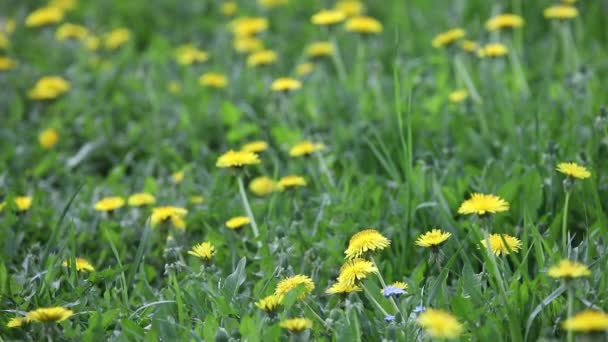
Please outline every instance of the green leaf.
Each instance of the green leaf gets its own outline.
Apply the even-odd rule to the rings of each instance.
[[[234,299],[237,293],[239,287],[245,282],[246,278],[245,266],[246,264],[246,259],[244,256],[238,263],[235,271],[226,278],[223,288],[223,292],[227,298]]]

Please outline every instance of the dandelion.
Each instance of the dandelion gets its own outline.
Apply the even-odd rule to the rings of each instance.
[[[370,261],[359,258],[349,260],[341,267],[339,276],[338,277],[338,283],[342,283],[348,285],[355,285],[356,281],[364,279],[371,273],[377,273],[378,270],[374,264]]]
[[[150,193],[144,192],[139,192],[141,193],[136,193],[131,195],[127,200],[128,205],[131,206],[135,207],[148,205],[153,204],[156,202],[155,196]]]
[[[182,65],[190,65],[194,63],[208,61],[209,57],[208,53],[199,49],[192,44],[185,44],[178,47],[175,51],[175,57],[178,63]]]
[[[244,36],[246,37],[237,36],[233,41],[233,47],[237,52],[242,53],[250,53],[262,50],[264,49],[264,45],[262,41],[256,37]]]
[[[15,328],[20,327],[23,325],[24,321],[24,317],[12,317],[6,325],[7,328]]]
[[[63,20],[64,12],[60,8],[53,6],[48,6],[46,7],[38,8],[32,12],[26,17],[25,26],[27,27],[34,28],[48,25],[57,23]]]
[[[28,97],[35,100],[47,100],[54,99],[66,93],[70,90],[70,83],[64,79],[60,77],[56,76],[47,76],[39,79],[36,83],[33,88],[29,90]]]
[[[235,14],[238,9],[238,4],[234,1],[227,1],[223,3],[222,4],[220,8],[221,13],[226,16],[231,16]]]
[[[576,262],[565,259],[562,260],[556,265],[548,269],[548,275],[553,278],[563,278],[570,279],[582,277],[591,275],[591,272],[586,265]]]
[[[485,26],[486,30],[490,31],[494,31],[502,29],[512,29],[521,27],[524,25],[524,21],[522,17],[518,15],[512,14],[500,14],[493,17],[486,21]]]
[[[450,45],[456,41],[462,38],[466,35],[466,31],[460,28],[457,28],[441,33],[434,37],[432,41],[432,47],[438,48]]]
[[[365,8],[362,2],[358,0],[343,0],[337,2],[334,7],[334,9],[343,13],[347,17],[357,16],[362,14],[364,12]]]
[[[268,296],[267,296],[255,303],[256,307],[266,312],[271,314],[277,311],[277,310],[280,306],[283,299],[283,298],[284,297],[273,294]]]
[[[48,150],[54,147],[57,143],[59,139],[59,135],[57,131],[53,128],[47,128],[38,135],[38,141],[40,145],[43,149]]]
[[[107,197],[103,198],[95,203],[94,208],[97,211],[103,211],[107,212],[115,210],[120,208],[124,206],[125,205],[125,201],[122,197],[118,197],[114,196],[112,197]]]
[[[168,83],[167,90],[172,94],[179,94],[181,91],[181,85],[178,83],[180,82],[172,81]]]
[[[182,171],[177,171],[171,174],[170,179],[171,177],[171,181],[175,184],[178,184],[182,182],[185,177],[185,171],[181,170]]]
[[[306,186],[307,184],[306,180],[303,177],[295,175],[290,175],[280,178],[277,185],[280,190],[283,190],[291,188],[300,187]]]
[[[77,257],[76,259],[75,257],[75,262],[76,270],[79,272],[90,272],[95,271],[95,269],[93,265],[87,260],[86,259]],[[71,260],[67,260],[62,263],[62,267],[67,267],[71,264]]]
[[[406,289],[409,288],[407,284],[403,282],[394,282],[394,283],[383,288],[381,291],[384,297],[393,297],[391,296],[397,297],[399,296],[407,293]]]
[[[570,177],[578,179],[583,179],[590,178],[591,174],[585,167],[572,162],[564,162],[557,165],[557,171]]]
[[[342,282],[338,281],[326,290],[326,294],[345,294],[353,292],[361,292],[362,288],[357,285],[353,283]]]
[[[278,58],[278,56],[276,52],[272,50],[262,50],[260,51],[256,51],[249,55],[246,62],[248,66],[253,67],[265,65],[269,65],[275,63]]]
[[[187,253],[196,257],[200,258],[205,261],[210,261],[215,254],[215,247],[209,242],[203,242],[192,247],[192,249]]]
[[[277,79],[273,81],[271,85],[271,89],[276,92],[288,92],[300,89],[302,86],[301,82],[295,79],[287,77],[283,77]]]
[[[567,5],[553,5],[543,10],[543,16],[548,19],[556,19],[563,20],[572,19],[577,17],[579,13],[577,8],[573,6]]]
[[[18,212],[24,212],[30,209],[33,201],[32,197],[28,196],[18,196],[13,199],[13,202]],[[5,200],[4,202],[0,202],[0,211],[2,211],[6,205],[6,204]]]
[[[458,213],[463,215],[474,214],[480,215],[491,214],[507,211],[509,210],[509,203],[503,199],[497,196],[490,194],[473,193],[470,199],[464,201],[458,209]]]
[[[268,19],[261,17],[242,17],[234,20],[230,23],[230,28],[234,35],[243,37],[246,36],[250,36],[268,30]]]
[[[220,168],[242,168],[243,166],[259,164],[260,162],[259,156],[256,154],[251,152],[237,151],[230,150],[218,158],[216,162],[216,166]]]
[[[468,91],[464,89],[461,89],[450,92],[448,96],[448,100],[452,103],[460,103],[467,99],[469,95]]]
[[[296,144],[290,148],[289,153],[290,157],[298,157],[311,155],[313,153],[318,151],[322,151],[325,149],[325,145],[321,143],[314,143],[308,140],[304,140]]]
[[[439,229],[434,229],[424,234],[420,235],[416,241],[416,245],[423,247],[434,247],[438,246],[448,239],[452,234],[448,232],[444,232]]]
[[[604,331],[608,330],[608,314],[600,311],[592,310],[585,310],[565,320],[562,324],[562,328],[566,330],[572,331],[583,332],[595,332]]]
[[[199,195],[195,195],[190,197],[190,203],[195,204],[202,204],[204,201],[204,197]]]
[[[328,41],[321,41],[317,42],[314,42],[308,45],[305,52],[307,56],[314,58],[329,56],[333,55],[335,51],[335,47],[333,43]]]
[[[306,318],[293,318],[285,320],[284,320],[280,322],[280,327],[294,333],[298,333],[303,331],[307,329],[311,329],[313,324],[311,320]]]
[[[199,83],[200,85],[212,88],[221,89],[225,88],[228,84],[228,80],[225,74],[214,72],[209,72],[201,75],[199,79]]]
[[[114,50],[122,46],[130,40],[131,33],[128,29],[124,28],[118,28],[109,32],[104,35],[104,46],[109,50]]]
[[[73,311],[63,307],[49,307],[45,308],[41,308],[31,311],[26,314],[25,319],[28,323],[31,322],[60,322],[66,320],[74,314]]]
[[[313,280],[309,276],[299,274],[291,277],[286,278],[280,281],[276,286],[274,294],[278,296],[283,296],[287,294],[292,290],[296,288],[301,288],[303,289],[297,298],[299,300],[303,299],[313,291],[315,287]]]
[[[305,63],[298,64],[295,69],[295,71],[296,75],[300,76],[304,76],[310,74],[314,69],[314,64],[309,62],[303,62]]]
[[[229,229],[235,230],[239,229],[248,224],[250,224],[251,221],[249,217],[245,216],[238,216],[232,218],[225,222],[226,227],[231,228]]]
[[[456,318],[446,311],[435,309],[428,309],[418,316],[418,324],[425,330],[428,335],[434,338],[456,338],[462,334],[463,328],[461,324]]]
[[[152,227],[164,222],[170,220],[174,227],[178,229],[185,229],[186,225],[184,219],[188,212],[186,209],[180,207],[170,206],[163,206],[159,207],[152,208],[152,213],[150,217],[150,222]]]
[[[17,64],[17,62],[11,58],[0,56],[0,71],[8,71],[14,69]]]
[[[378,34],[383,31],[383,27],[380,21],[374,18],[366,16],[359,16],[348,19],[346,22],[345,27],[346,31],[359,33],[366,34]]]
[[[485,247],[495,255],[497,256],[504,255],[508,255],[512,252],[517,253],[521,248],[521,242],[518,238],[505,234],[490,234],[487,239],[483,239],[479,242]]]
[[[278,190],[279,190],[279,186],[275,181],[270,178],[265,176],[261,176],[253,179],[249,184],[249,190],[256,195],[261,197],[266,196]]]
[[[346,16],[342,11],[334,10],[322,10],[314,14],[311,18],[311,23],[315,25],[324,26],[332,25],[337,24],[345,20]]]
[[[480,48],[477,52],[479,57],[488,57],[493,58],[500,57],[504,56],[508,54],[508,49],[505,44],[499,43],[489,43],[491,44],[487,44]]]
[[[82,40],[88,36],[89,32],[87,28],[81,25],[69,23],[65,23],[58,27],[55,33],[55,36],[58,41],[62,41],[70,39]]]
[[[476,52],[478,48],[478,44],[476,41],[468,40],[464,40],[461,44],[461,48],[465,51],[471,53]]]
[[[344,253],[345,253],[347,259],[351,259],[358,258],[368,252],[378,251],[382,250],[390,245],[390,241],[379,232],[373,229],[367,229],[354,234],[350,239],[348,247]]]
[[[269,146],[267,142],[263,141],[252,141],[254,142],[247,143],[241,147],[241,151],[246,152],[256,153],[260,153],[267,150]]]

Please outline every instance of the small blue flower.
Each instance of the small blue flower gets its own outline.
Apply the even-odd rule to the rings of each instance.
[[[398,297],[398,296],[406,293],[407,292],[403,289],[396,287],[392,285],[388,285],[390,286],[385,287],[382,291],[384,297],[389,297],[393,296]]]
[[[385,316],[384,320],[386,321],[384,322],[390,323],[394,321],[395,320],[395,316],[393,315],[388,315],[386,316]]]
[[[414,308],[413,312],[417,314],[422,312],[426,311],[426,309],[423,305],[419,305]]]

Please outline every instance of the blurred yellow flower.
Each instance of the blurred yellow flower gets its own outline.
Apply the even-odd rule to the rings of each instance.
[[[571,317],[568,317],[562,324],[563,329],[568,330],[587,333],[592,332],[597,332],[608,331],[608,314],[600,311],[592,310],[585,310]]]
[[[130,195],[127,201],[127,202],[129,206],[134,206],[134,207],[147,205],[154,204],[156,201],[155,196],[150,193],[146,192],[139,192],[141,193],[137,193]]]
[[[362,2],[357,0],[342,0],[335,3],[334,9],[343,13],[347,17],[357,16],[362,14],[364,12],[365,8]]]
[[[28,97],[35,100],[47,100],[54,99],[64,94],[70,90],[70,83],[64,79],[60,77],[56,76],[47,76],[39,79],[33,88],[29,90]]]
[[[521,248],[521,242],[518,238],[505,234],[490,234],[487,239],[483,239],[480,241],[481,245],[485,247],[495,255],[497,256],[504,255],[508,255],[512,252],[517,253]]]
[[[510,29],[522,27],[524,24],[524,20],[521,16],[513,14],[499,14],[489,19],[485,24],[485,28],[489,31],[493,31],[503,29]]]
[[[449,101],[452,103],[458,103],[462,102],[468,98],[468,91],[464,89],[457,89],[459,90],[452,91],[448,96]]]
[[[318,12],[311,17],[311,23],[315,25],[324,26],[337,24],[345,20],[346,16],[343,11],[335,10],[329,10],[325,9]]]
[[[337,279],[338,283],[354,286],[356,282],[364,279],[371,273],[377,273],[378,270],[374,264],[370,261],[364,259],[358,258],[354,258],[356,259],[351,259],[345,262],[340,269],[339,275]]]
[[[477,51],[478,47],[478,43],[476,41],[468,40],[464,40],[461,45],[461,47],[464,51],[472,53]]]
[[[260,50],[262,51],[257,51],[250,54],[247,59],[247,65],[251,67],[263,65],[267,65],[272,64],[279,58],[276,52],[272,50]]]
[[[350,18],[346,21],[345,26],[346,31],[367,34],[377,34],[383,32],[383,26],[380,21],[374,18],[366,16],[358,16]]]
[[[179,171],[177,171],[171,174],[170,178],[171,178],[172,183],[177,184],[181,183],[185,177],[185,171],[181,170]]]
[[[308,45],[306,49],[306,55],[310,57],[316,57],[331,56],[335,51],[335,47],[333,43],[328,41],[320,41],[318,42],[314,42]]]
[[[284,296],[280,296],[272,294],[272,295],[267,296],[254,304],[260,309],[268,313],[273,313],[280,307],[283,297]]]
[[[175,51],[175,57],[178,63],[184,65],[190,65],[194,63],[203,62],[208,61],[209,57],[208,53],[197,48],[192,44],[185,44],[178,47]]]
[[[362,291],[362,288],[355,284],[351,283],[341,282],[338,281],[335,283],[324,292],[327,294],[342,294],[354,292],[358,292]]]
[[[304,318],[290,318],[292,319],[287,319],[280,322],[280,327],[292,332],[298,333],[308,329],[312,329],[313,323],[310,319]]]
[[[281,178],[279,180],[277,184],[280,190],[284,191],[283,190],[291,188],[298,187],[306,186],[307,184],[306,180],[303,177],[295,175],[289,175]]]
[[[94,204],[94,209],[97,211],[112,211],[120,208],[124,206],[125,204],[125,200],[121,197],[113,196],[115,197],[107,197],[103,198]]]
[[[181,230],[185,229],[186,225],[184,219],[188,212],[186,209],[180,207],[170,206],[162,206],[153,208],[152,213],[150,217],[150,222],[152,227],[156,226],[157,224],[165,222],[168,220],[170,220],[174,227]]]
[[[29,196],[18,196],[13,199],[13,202],[17,210],[18,211],[23,212],[29,210],[31,207],[33,199]],[[0,211],[2,211],[6,205],[6,201],[2,201],[4,202],[0,202]]]
[[[204,197],[199,195],[195,195],[190,197],[190,202],[193,204],[202,204],[204,201]]]
[[[272,8],[288,4],[288,0],[257,0],[257,3],[263,7],[270,8]]]
[[[25,25],[27,27],[39,27],[57,23],[63,20],[64,14],[63,10],[57,7],[53,6],[48,6],[39,8],[30,13],[26,18]]]
[[[56,39],[60,41],[71,39],[81,40],[88,36],[89,32],[87,28],[81,25],[69,23],[65,23],[60,26],[56,29],[55,35]]]
[[[2,49],[6,48],[9,44],[8,38],[4,32],[0,31],[0,49]]]
[[[295,69],[296,75],[300,76],[304,76],[310,74],[314,69],[314,64],[309,62],[303,62],[305,63],[298,64]]]
[[[179,94],[181,91],[181,85],[176,81],[170,81],[167,87],[167,90],[172,94]]]
[[[24,321],[24,317],[12,317],[6,325],[7,328],[15,328],[20,327],[23,325]]]
[[[228,79],[224,74],[215,72],[207,72],[202,75],[199,79],[199,84],[203,86],[220,89],[226,88],[228,84]]]
[[[249,53],[257,51],[263,50],[264,46],[263,42],[259,39],[255,37],[245,36],[244,37],[236,36],[233,42],[233,47],[237,52],[242,53]]]
[[[482,215],[491,213],[492,214],[509,210],[509,203],[503,199],[497,196],[490,194],[473,193],[470,199],[464,201],[458,209],[458,213],[466,215],[469,214],[475,214]]]
[[[239,229],[248,224],[251,222],[250,218],[246,216],[238,216],[232,218],[225,222],[226,227],[235,230]]]
[[[126,43],[130,40],[131,34],[129,30],[125,28],[118,28],[109,32],[104,35],[104,46],[110,50],[114,50],[118,48]]]
[[[259,164],[260,162],[259,156],[256,154],[251,152],[237,151],[230,150],[218,158],[216,162],[216,167],[222,168],[226,168],[230,167],[235,168],[239,168],[244,166],[251,165]]]
[[[101,43],[100,38],[96,36],[89,34],[88,36],[84,38],[83,42],[86,49],[91,50],[89,51],[94,51],[98,50]]]
[[[209,242],[203,242],[192,247],[192,249],[187,253],[189,254],[200,258],[206,261],[208,261],[212,259],[212,258],[215,254],[215,247]]]
[[[479,57],[500,57],[504,56],[508,54],[508,50],[507,46],[501,43],[489,43],[480,48],[477,52]]]
[[[287,294],[292,290],[299,287],[302,287],[303,291],[298,297],[299,300],[303,299],[313,291],[315,287],[313,280],[309,277],[305,275],[300,274],[290,277],[286,278],[280,281],[277,285],[275,289],[275,295],[279,296],[283,296]]]
[[[242,17],[234,19],[230,24],[229,27],[235,36],[250,36],[264,31],[268,29],[268,20],[263,17]]]
[[[586,265],[573,261],[563,259],[556,265],[548,269],[548,275],[553,278],[577,278],[591,275],[591,272]]]
[[[0,56],[0,71],[7,71],[13,69],[17,64],[17,62],[11,58]]]
[[[287,92],[297,90],[301,88],[302,86],[301,82],[299,80],[287,77],[283,77],[277,79],[273,81],[271,85],[271,89],[276,92]]]
[[[439,34],[434,37],[432,41],[432,46],[436,48],[447,46],[462,38],[466,35],[466,31],[460,28],[456,28]]]
[[[271,194],[279,189],[277,182],[268,177],[262,176],[253,179],[249,184],[249,190],[253,193],[258,196],[265,196]]]
[[[545,18],[550,19],[559,19],[563,20],[568,19],[572,19],[577,17],[579,13],[577,8],[573,6],[567,5],[563,5],[559,4],[557,5],[553,5],[545,9],[543,13]]]
[[[591,174],[586,168],[575,163],[569,162],[565,162],[557,164],[557,171],[570,177],[578,179],[583,179],[590,178]]]
[[[416,241],[416,245],[423,247],[434,247],[439,245],[448,239],[452,234],[448,232],[444,232],[439,229],[433,229],[430,231],[420,235]]]
[[[348,246],[344,253],[345,253],[347,259],[353,259],[358,258],[369,252],[379,251],[382,250],[390,245],[390,240],[385,237],[379,232],[373,229],[367,229],[354,234],[351,238]]]
[[[90,272],[95,271],[95,269],[93,265],[87,260],[83,258],[76,257],[75,260],[76,270],[79,272]],[[69,264],[70,266],[70,260],[67,260],[62,263],[63,268],[64,267],[68,267]]]
[[[60,322],[67,319],[73,315],[73,311],[62,307],[48,307],[46,308],[41,308],[31,311],[26,314],[25,319],[28,322]]]
[[[56,145],[59,139],[59,135],[57,131],[53,128],[48,128],[44,130],[38,135],[38,141],[40,145],[43,149],[50,149]]]
[[[322,151],[325,149],[325,145],[321,143],[314,143],[309,140],[305,140],[296,144],[290,148],[289,153],[290,157],[298,157],[311,155],[313,153],[318,151]]]
[[[269,146],[267,142],[265,141],[255,141],[248,143],[244,144],[241,148],[241,151],[245,152],[260,153],[267,150]]]
[[[220,10],[223,15],[227,16],[231,16],[235,14],[237,12],[238,8],[238,4],[234,1],[226,1],[221,4],[221,6]]]
[[[461,335],[464,329],[461,323],[456,318],[446,311],[435,309],[430,309],[430,308],[422,312],[418,317],[418,323],[426,332],[430,336],[434,338],[456,338]]]

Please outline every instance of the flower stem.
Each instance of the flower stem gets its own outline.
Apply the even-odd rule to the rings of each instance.
[[[562,222],[562,244],[563,252],[566,256],[567,257],[569,256],[568,247],[567,229],[568,213],[570,194],[571,193],[568,189],[566,192],[565,198],[565,202],[563,211]]]
[[[372,257],[370,257],[371,260],[374,265],[378,271],[377,273],[377,277],[378,277],[383,288],[386,288],[386,284],[380,272],[376,262],[375,263],[375,259]],[[403,314],[402,314],[400,309],[393,297],[389,297],[389,298],[392,304],[396,311],[397,312],[401,314],[402,318],[404,318]]]
[[[335,187],[335,183],[333,178],[328,168],[324,158],[322,154],[321,153],[317,151],[315,154],[317,155],[319,161],[319,165],[321,169],[321,170],[326,176],[329,182],[332,187]]]
[[[339,79],[341,83],[346,84],[347,77],[344,65],[335,37],[331,37],[331,41],[334,46],[335,50],[333,54],[332,55],[332,60],[336,69],[338,76]]]
[[[252,211],[245,191],[243,179],[242,175],[239,175],[237,179],[238,179],[238,183],[240,195],[247,215],[251,221],[251,224],[254,235],[257,238],[259,235],[259,231]]]
[[[387,316],[389,315],[386,311],[374,297],[372,293],[366,287],[363,283],[361,283],[361,287],[365,290],[364,291],[368,293],[368,296],[373,303],[378,307],[385,316]]]
[[[567,292],[567,319],[571,317],[572,317],[573,309],[573,303],[574,297],[572,284],[567,284],[568,287]],[[567,342],[573,342],[573,330],[569,329],[567,333]]]
[[[456,71],[463,79],[468,90],[471,95],[472,99],[477,103],[481,103],[482,101],[480,96],[476,89],[471,77],[464,64],[457,54],[454,58],[454,64]]]

